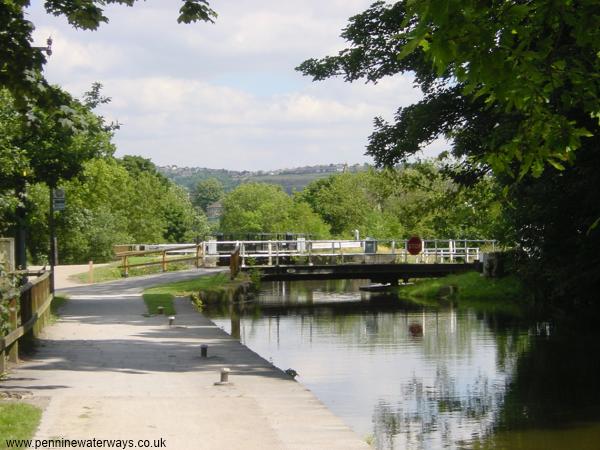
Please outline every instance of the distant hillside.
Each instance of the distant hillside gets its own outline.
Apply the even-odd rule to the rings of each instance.
[[[308,184],[314,180],[326,177],[336,173],[340,173],[346,170],[350,172],[356,172],[368,169],[368,164],[361,165],[357,164],[350,166],[343,164],[332,164],[328,165],[307,166],[289,169],[281,169],[269,171],[234,171],[223,169],[211,169],[207,168],[168,166],[158,167],[159,172],[176,183],[185,187],[191,191],[198,182],[210,178],[215,178],[221,181],[225,187],[226,191],[230,191],[240,184],[248,182],[261,182],[280,185],[288,193],[301,190]]]

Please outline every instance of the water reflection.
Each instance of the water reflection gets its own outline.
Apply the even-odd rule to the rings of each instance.
[[[600,442],[598,421],[600,400],[595,381],[598,375],[598,341],[593,336],[572,341],[563,337],[546,322],[524,322],[508,316],[491,315],[450,302],[436,307],[423,307],[389,295],[360,292],[357,288],[367,282],[341,280],[332,282],[266,283],[257,302],[224,307],[206,311],[214,321],[281,369],[294,368],[300,375],[298,380],[309,388],[332,410],[363,436],[371,436],[377,448],[428,449],[451,448],[533,448],[540,442],[546,442],[541,448],[586,448],[586,442]],[[561,447],[561,439],[542,438],[555,433],[558,425],[579,445]]]

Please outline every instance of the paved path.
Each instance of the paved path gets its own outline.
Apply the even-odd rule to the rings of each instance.
[[[47,328],[33,357],[13,371],[9,379],[0,383],[0,390],[32,392],[34,396],[47,397],[48,401],[36,438],[80,438],[150,440],[164,439],[168,449],[363,449],[368,447],[304,387],[229,336],[200,314],[184,298],[176,301],[177,316],[175,326],[169,327],[164,316],[146,317],[143,301],[139,294],[142,287],[156,283],[156,277],[162,280],[194,276],[209,271],[192,271],[185,273],[174,273],[71,289],[58,323]],[[231,368],[231,386],[215,386],[221,367]],[[209,358],[200,358],[201,343],[209,344]]]

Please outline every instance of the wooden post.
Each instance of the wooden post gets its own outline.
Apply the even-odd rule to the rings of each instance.
[[[163,250],[162,255],[162,272],[166,272],[167,270],[167,264],[166,255],[166,251]]]
[[[15,330],[18,326],[17,302],[17,298],[15,297],[9,301],[9,322],[11,326],[11,330]],[[8,355],[8,360],[17,364],[18,360],[18,340],[13,343],[13,344],[10,348]]]
[[[91,260],[89,261],[88,274],[88,282],[89,284],[93,284],[94,280],[93,267],[93,261]]]
[[[276,266],[279,266],[279,242],[277,241],[275,245],[276,245]]]
[[[196,245],[196,250],[195,267],[198,268],[199,268],[200,250],[200,245],[198,242]]]
[[[2,350],[0,350],[0,375],[1,375],[7,372],[7,368],[5,352],[4,349]]]
[[[49,283],[49,278],[42,281],[40,289],[40,305],[44,304],[44,303],[48,298],[50,296],[51,292],[49,288],[50,284]],[[40,332],[45,328],[48,323],[50,315],[50,310],[49,308],[41,314],[40,318],[41,324],[39,330]]]
[[[230,280],[234,280],[238,274],[240,269],[240,247],[241,246],[237,245],[234,251],[231,253],[230,258]]]
[[[308,265],[311,266],[313,265],[312,260],[312,241],[308,241],[307,243],[308,253]]]
[[[37,285],[32,286],[30,291],[31,295],[31,307],[32,315],[35,315],[39,309],[39,304],[38,300],[39,294],[39,284],[35,284]],[[39,316],[38,319],[34,325],[32,329],[32,335],[36,338],[39,330]]]
[[[128,264],[128,256],[124,255],[126,256],[123,256],[122,267],[123,265],[123,275],[126,279],[128,277],[128,273],[129,269]]]
[[[203,241],[202,246],[202,266],[205,267],[206,267],[206,242]]]

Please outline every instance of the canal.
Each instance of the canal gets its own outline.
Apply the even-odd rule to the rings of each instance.
[[[308,388],[327,406],[361,436],[377,449],[493,448],[498,449],[600,449],[600,340],[598,334],[582,330],[564,332],[551,321],[535,320],[517,308],[500,305],[496,307],[457,304],[451,301],[416,304],[391,294],[361,292],[359,287],[370,283],[360,280],[340,280],[328,282],[264,282],[256,299],[239,305],[207,308],[205,312],[216,324],[282,370],[290,368],[298,372],[297,380]]]

